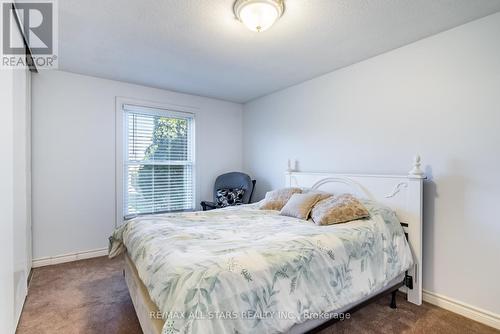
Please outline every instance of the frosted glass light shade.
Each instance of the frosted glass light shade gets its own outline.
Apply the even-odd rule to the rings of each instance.
[[[263,32],[272,26],[281,16],[284,10],[284,2],[281,0],[237,0],[234,5],[234,12],[237,18],[250,30],[258,32]]]

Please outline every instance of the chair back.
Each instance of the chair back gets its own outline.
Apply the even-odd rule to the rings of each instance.
[[[254,184],[249,175],[239,172],[232,172],[224,174],[217,177],[214,187],[213,198],[215,203],[217,199],[217,190],[227,188],[241,188],[245,190],[244,195],[242,201],[244,205],[250,203],[251,197],[253,192]]]

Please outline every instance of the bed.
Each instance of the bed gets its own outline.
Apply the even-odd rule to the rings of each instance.
[[[110,257],[125,253],[125,278],[144,333],[275,333],[280,332],[301,333],[313,330],[342,317],[344,313],[387,291],[395,291],[405,283],[409,302],[421,304],[422,187],[424,175],[420,170],[420,160],[416,159],[414,167],[408,175],[353,175],[286,171],[286,186],[295,186],[333,192],[352,193],[361,199],[370,212],[370,218],[332,226],[316,226],[312,222],[279,215],[277,211],[258,209],[256,204],[202,212],[153,215],[136,218],[118,227],[111,238]]]

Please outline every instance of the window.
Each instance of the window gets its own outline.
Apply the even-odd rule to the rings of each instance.
[[[123,217],[128,218],[142,214],[176,211],[190,210],[194,209],[194,139],[194,114],[123,104],[123,128],[124,136],[123,149]]]

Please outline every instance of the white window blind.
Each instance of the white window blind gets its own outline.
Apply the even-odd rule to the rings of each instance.
[[[194,158],[194,120],[192,114],[130,105],[124,105],[124,149],[124,217],[129,218],[136,215],[163,212],[189,210],[194,209],[194,184],[193,180]]]

